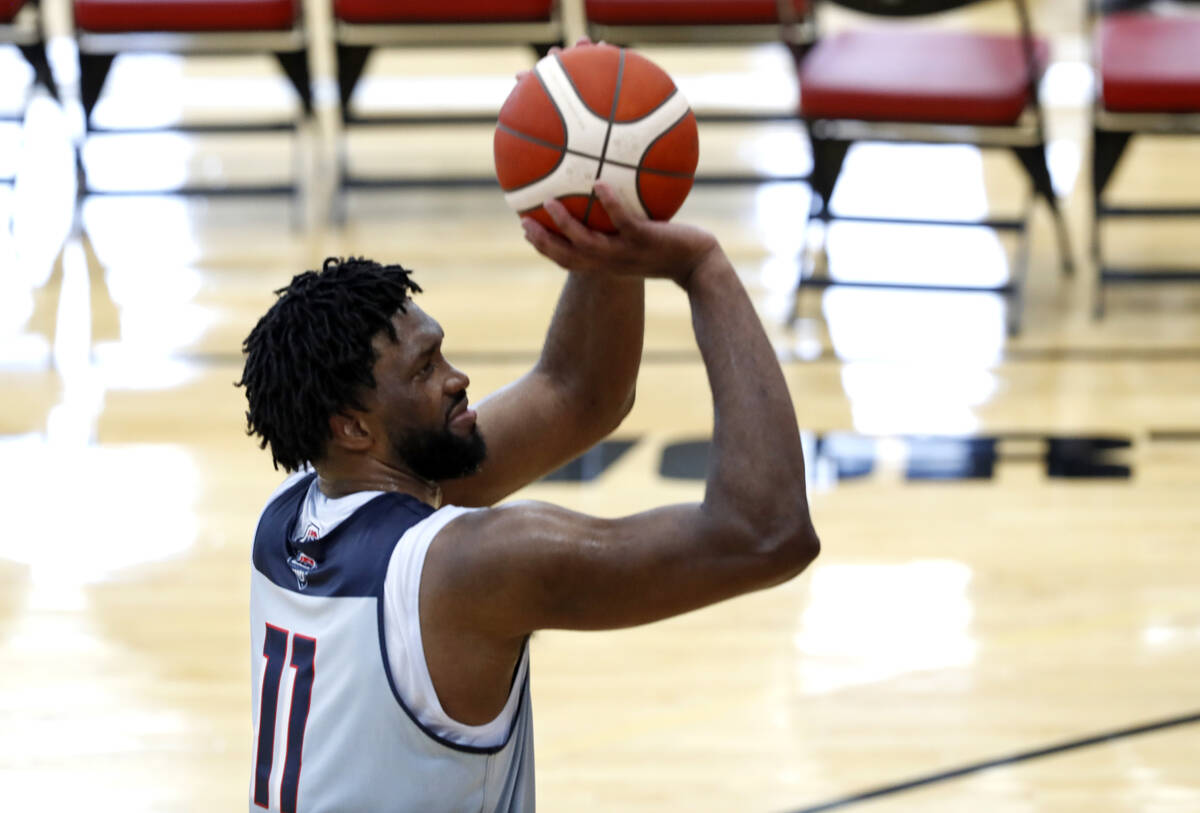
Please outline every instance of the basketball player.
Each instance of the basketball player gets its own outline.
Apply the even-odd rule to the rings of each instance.
[[[541,253],[570,271],[539,362],[531,373],[471,409],[466,396],[469,379],[443,356],[441,326],[408,297],[419,289],[402,268],[338,261],[295,278],[247,338],[245,376],[249,428],[284,468],[299,470],[269,499],[254,538],[251,598],[254,746],[249,808],[291,811],[525,811],[534,809],[532,721],[529,693],[529,637],[536,629],[607,629],[651,622],[788,580],[812,562],[820,547],[808,514],[801,444],[791,401],[771,345],[729,261],[711,234],[682,224],[651,222],[631,215],[608,187],[598,182],[595,192],[619,231],[614,236],[589,231],[555,201],[545,204],[562,237],[525,219],[526,237]],[[534,501],[487,507],[583,451],[616,425],[630,406],[641,347],[644,277],[668,277],[689,297],[696,337],[710,382],[716,416],[704,502],[668,506],[618,519],[600,519]]]

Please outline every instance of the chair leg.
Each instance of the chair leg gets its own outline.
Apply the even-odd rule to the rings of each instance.
[[[349,103],[357,84],[363,73],[372,48],[368,46],[360,46],[338,43],[336,47],[337,69],[342,118],[345,122],[349,117]]]
[[[828,276],[828,257],[827,244],[829,225],[829,213],[818,202],[814,193],[802,227],[800,246],[800,255],[797,262],[797,272],[791,308],[786,321],[787,326],[794,326],[801,315],[803,298],[806,286],[806,280],[821,275]],[[814,219],[820,220],[819,243],[810,250],[811,234],[811,224]],[[811,255],[812,259],[811,265],[809,259]]]
[[[304,112],[306,117],[311,116],[313,109],[310,73],[307,49],[302,49],[297,51],[287,52],[276,52],[275,56],[301,100]]]
[[[1037,197],[1036,191],[1027,203],[1022,219],[1022,225],[1019,235],[1019,242],[1010,277],[1010,291],[1007,297],[1008,305],[1006,316],[1007,335],[1012,339],[1019,334],[1023,319],[1025,286],[1031,262],[1032,241],[1030,231],[1030,221]]]
[[[791,312],[788,323],[794,325],[800,314],[806,278],[828,270],[827,247],[829,224],[831,218],[830,201],[847,153],[852,142],[814,136],[815,127],[813,122],[807,122],[813,167],[810,175],[811,201],[804,223],[804,233]],[[814,218],[821,221],[820,246],[813,252],[814,260],[811,268],[808,263],[810,226]]]
[[[1055,222],[1060,251],[1062,273],[1067,276],[1073,275],[1074,261],[1069,240],[1069,235],[1064,215],[1059,205],[1048,168],[1045,145],[1037,145],[1022,147],[1014,147],[1013,150],[1029,176],[1035,190],[1048,204]]]
[[[49,66],[44,43],[39,42],[34,44],[25,44],[17,46],[19,50],[35,72],[35,82],[44,86],[53,98],[57,101],[59,97],[57,86]]]
[[[808,128],[812,153],[811,189],[820,200],[819,215],[829,216],[831,198],[851,142],[843,140],[828,139],[813,135],[814,124],[810,123]]]
[[[1092,171],[1092,202],[1090,246],[1095,272],[1095,289],[1093,317],[1099,319],[1103,317],[1105,310],[1105,268],[1102,251],[1100,229],[1103,212],[1103,194],[1112,178],[1132,136],[1130,132],[1115,132],[1093,128]]]
[[[1062,273],[1066,276],[1073,276],[1075,265],[1068,228],[1064,212],[1057,199],[1052,197],[1047,199],[1056,228],[1056,233],[1060,251],[1062,264]]]
[[[115,54],[103,54],[87,53],[80,51],[78,57],[80,72],[80,93],[86,126],[90,128],[90,122],[91,114],[99,98],[114,59]]]

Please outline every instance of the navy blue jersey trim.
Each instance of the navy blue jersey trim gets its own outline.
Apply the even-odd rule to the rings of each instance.
[[[384,625],[384,602],[382,596],[377,599],[378,637],[384,671],[390,688],[397,703],[417,728],[429,738],[440,745],[456,751],[473,754],[497,754],[510,744],[517,725],[520,719],[528,690],[529,669],[526,670],[525,678],[518,690],[520,694],[516,708],[503,742],[496,746],[488,747],[471,746],[450,741],[427,727],[417,717],[404,701],[399,693],[390,668]],[[520,659],[527,656],[528,644],[529,640],[526,636],[518,662],[519,669]]]
[[[291,538],[304,501],[316,475],[311,473],[286,490],[266,507],[255,534],[252,558],[254,567],[276,586],[292,592],[321,597],[372,597],[381,595],[388,562],[396,545],[407,530],[431,514],[435,509],[409,495],[390,492],[378,495],[361,506],[321,539],[295,541]]]

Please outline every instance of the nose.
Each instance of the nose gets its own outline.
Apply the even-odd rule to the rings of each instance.
[[[453,394],[466,390],[470,384],[470,379],[465,373],[450,364],[450,374],[446,380],[446,391]]]

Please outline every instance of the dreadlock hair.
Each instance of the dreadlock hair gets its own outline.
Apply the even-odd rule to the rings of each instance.
[[[307,271],[294,277],[288,286],[274,291],[278,298],[242,343],[245,362],[242,378],[234,386],[244,387],[249,407],[246,413],[248,435],[261,437],[260,448],[270,446],[274,467],[292,471],[321,458],[330,435],[329,418],[347,408],[362,409],[361,394],[376,387],[373,369],[377,356],[371,340],[382,331],[394,342],[398,340],[391,319],[397,310],[403,312],[411,294],[422,290],[410,277],[411,271],[398,265],[385,266],[364,258],[332,258],[325,259],[321,272]]]

